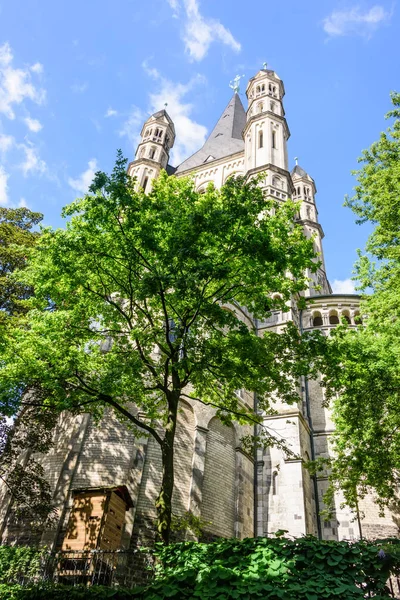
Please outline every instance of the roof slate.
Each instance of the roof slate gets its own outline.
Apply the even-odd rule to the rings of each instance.
[[[214,161],[230,155],[244,150],[244,142],[242,137],[242,133],[246,123],[246,114],[238,94],[234,94],[214,128],[202,148],[178,166],[175,173],[179,173],[187,170],[191,170],[205,163],[211,156]]]

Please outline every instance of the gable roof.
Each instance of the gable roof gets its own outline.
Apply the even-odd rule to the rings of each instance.
[[[234,94],[211,133],[202,148],[178,166],[176,173],[194,169],[204,163],[219,159],[244,150],[244,142],[242,137],[242,133],[246,123],[246,114],[238,94]]]

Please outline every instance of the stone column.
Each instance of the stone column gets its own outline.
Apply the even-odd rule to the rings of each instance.
[[[246,453],[241,447],[236,447],[236,469],[235,492],[236,513],[235,524],[235,537],[241,539],[248,537],[254,537],[254,459]]]
[[[194,515],[199,517],[201,513],[203,483],[205,463],[207,436],[208,429],[204,427],[198,426],[195,429],[195,440],[192,467],[192,473],[189,497],[189,510]]]

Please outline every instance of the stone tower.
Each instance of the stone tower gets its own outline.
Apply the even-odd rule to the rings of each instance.
[[[136,186],[141,188],[146,192],[151,191],[152,186],[152,182],[159,174],[162,169],[167,169],[169,158],[169,153],[174,144],[175,138],[175,130],[174,125],[166,110],[164,109],[155,113],[145,122],[141,131],[141,140],[137,148],[135,155],[135,160],[129,165],[129,174],[137,179]]]

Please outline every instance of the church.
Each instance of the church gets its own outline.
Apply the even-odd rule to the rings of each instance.
[[[277,405],[277,414],[266,419],[266,425],[289,443],[299,458],[287,457],[279,448],[259,449],[251,456],[240,445],[240,426],[227,426],[220,422],[212,408],[188,403],[183,404],[176,435],[175,482],[172,512],[181,516],[189,511],[204,522],[204,536],[241,538],[272,535],[280,529],[295,537],[311,534],[329,540],[398,536],[398,528],[389,513],[382,517],[371,497],[360,501],[361,521],[344,504],[339,493],[331,520],[322,519],[323,496],[328,484],[326,476],[311,477],[302,461],[330,455],[330,435],[334,428],[329,409],[323,403],[323,390],[317,381],[300,381],[298,405]],[[298,218],[306,236],[314,238],[314,247],[320,258],[320,267],[315,274],[309,273],[309,288],[305,291],[306,308],[300,310],[293,304],[288,312],[274,311],[266,322],[255,323],[259,336],[272,327],[276,332],[291,319],[302,332],[318,328],[327,334],[343,318],[354,328],[360,322],[359,299],[357,295],[333,294],[325,270],[322,227],[318,220],[315,180],[299,165],[289,168],[287,145],[290,134],[283,103],[285,88],[279,76],[265,66],[249,80],[246,90],[247,106],[245,110],[239,95],[239,77],[234,80],[234,93],[202,148],[175,168],[169,164],[169,153],[175,142],[175,125],[165,109],[156,112],[144,123],[134,160],[129,164],[128,172],[147,193],[151,191],[153,181],[164,168],[173,177],[192,177],[197,191],[202,192],[210,183],[219,189],[232,174],[251,177],[263,172],[266,195],[283,202],[290,197],[301,204]],[[50,529],[35,533],[35,541],[45,545],[51,550],[130,549],[151,530],[155,517],[154,505],[161,481],[161,459],[159,447],[153,438],[137,438],[113,416],[95,425],[90,415],[73,416],[64,414],[57,427],[54,446],[41,460],[52,488],[58,518]],[[6,494],[3,489],[0,500],[2,543],[33,541],[12,523]],[[247,402],[254,401],[245,390],[238,390],[237,394]],[[243,309],[243,320],[255,325],[251,316]],[[79,523],[71,533],[71,523]]]

